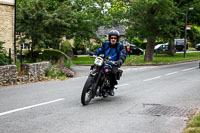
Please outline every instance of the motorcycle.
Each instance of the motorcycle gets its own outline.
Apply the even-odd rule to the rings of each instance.
[[[114,61],[110,61],[111,59],[111,58],[100,56],[98,58],[97,56],[94,62],[94,66],[93,64],[90,69],[91,70],[84,86],[82,91],[81,98],[81,103],[84,105],[88,105],[92,99],[96,96],[97,97],[104,97],[104,98],[108,96],[107,94],[108,94],[107,92],[110,87],[110,79],[109,74],[113,65],[116,65]],[[122,75],[122,70],[119,70],[119,77]]]

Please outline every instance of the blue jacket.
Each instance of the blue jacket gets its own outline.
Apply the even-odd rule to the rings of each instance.
[[[118,43],[113,46],[111,45],[110,41],[106,41],[102,46],[103,47],[101,47],[96,51],[96,55],[99,56],[100,54],[104,54],[104,57],[111,57],[111,60],[114,61],[118,61],[119,59],[123,61],[121,62],[124,62],[126,58],[126,52],[122,44],[120,43]]]

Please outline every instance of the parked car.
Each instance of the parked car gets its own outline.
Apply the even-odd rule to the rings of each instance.
[[[128,43],[124,44],[124,45],[126,49],[127,45],[130,45],[130,54],[133,55],[143,55],[144,54],[144,50],[140,48],[133,44],[129,44]]]
[[[196,50],[200,50],[200,43],[199,43],[195,45]]]
[[[168,54],[172,51],[170,51],[169,47],[169,43],[164,43],[166,44],[160,44],[156,45],[154,49],[154,53],[159,54]],[[173,51],[171,52],[175,53],[176,53],[176,49],[177,48],[173,47]]]
[[[185,39],[174,39],[174,47],[175,47],[177,51],[184,51],[185,41]],[[188,44],[186,39],[186,49],[188,49]]]

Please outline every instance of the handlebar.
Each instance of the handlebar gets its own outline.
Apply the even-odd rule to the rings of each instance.
[[[104,63],[107,64],[118,66],[117,61],[111,61],[112,58],[110,57],[104,57],[104,55],[103,54],[99,55],[99,56],[104,59]],[[89,55],[90,57],[94,58],[99,57],[93,53],[95,52],[90,52]]]

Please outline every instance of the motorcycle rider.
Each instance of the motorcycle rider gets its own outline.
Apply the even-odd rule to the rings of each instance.
[[[119,44],[119,39],[120,35],[118,31],[116,30],[111,30],[108,35],[108,37],[109,41],[107,41],[104,43],[103,43],[102,47],[101,47],[96,51],[96,55],[99,56],[100,54],[104,54],[104,57],[110,57],[112,62],[113,60],[114,62],[114,64],[112,64],[111,72],[109,76],[110,76],[110,88],[108,90],[108,94],[112,96],[114,96],[114,89],[116,84],[117,86],[117,77],[118,69],[122,64],[125,61],[126,57],[126,51],[124,47],[120,42]]]

